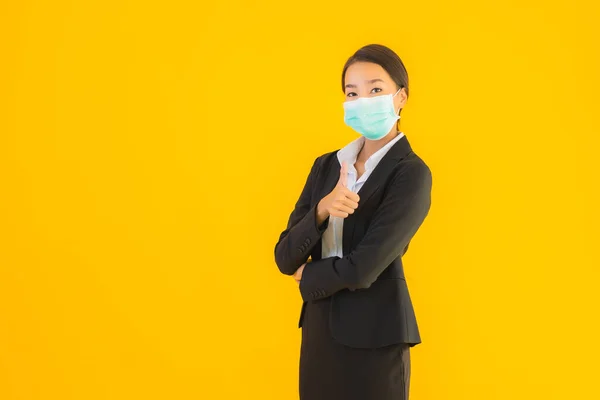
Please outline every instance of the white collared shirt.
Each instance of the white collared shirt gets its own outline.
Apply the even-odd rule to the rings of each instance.
[[[358,180],[356,178],[358,174],[354,166],[358,155],[366,140],[364,136],[359,137],[342,148],[337,153],[337,157],[341,168],[342,161],[346,161],[348,169],[347,188],[354,192],[358,192],[368,178],[375,167],[392,146],[405,134],[401,131],[395,138],[369,157],[365,163],[365,170]],[[343,257],[342,239],[343,237],[343,226],[344,218],[330,216],[328,226],[322,237],[322,258],[334,256]]]

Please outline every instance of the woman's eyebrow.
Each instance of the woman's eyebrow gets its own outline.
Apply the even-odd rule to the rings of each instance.
[[[376,82],[386,82],[382,79],[380,78],[376,78],[374,79],[369,80],[365,81],[369,84],[372,84]],[[348,88],[356,88],[357,86],[353,84],[346,84],[345,87]]]

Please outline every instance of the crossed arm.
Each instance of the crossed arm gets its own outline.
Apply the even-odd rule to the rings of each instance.
[[[304,301],[328,297],[345,288],[352,289],[368,288],[394,259],[402,255],[404,250],[423,222],[429,211],[431,203],[432,174],[430,170],[425,164],[413,160],[393,178],[381,203],[376,211],[365,235],[356,248],[344,257],[334,256],[315,261],[308,262],[304,268],[300,285],[300,291]]]
[[[319,167],[319,156],[314,162],[303,189],[288,220],[287,228],[281,233],[278,241],[275,247],[274,253],[277,266],[282,273],[288,275],[293,275],[299,267],[307,261],[311,251],[324,233],[329,223],[329,217],[319,225],[317,218],[317,204],[311,207],[311,194],[318,171]]]

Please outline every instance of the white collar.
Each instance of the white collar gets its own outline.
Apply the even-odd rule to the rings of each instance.
[[[348,167],[352,167],[356,161],[357,157],[365,142],[366,138],[361,135],[356,139],[349,143],[338,151],[337,156],[341,166],[343,161],[346,161]],[[397,136],[369,157],[365,163],[365,170],[372,170],[379,162],[387,152],[398,140],[404,136],[404,132],[400,132]]]

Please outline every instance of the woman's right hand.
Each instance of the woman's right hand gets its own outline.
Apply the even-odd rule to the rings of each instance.
[[[332,216],[344,218],[348,217],[349,214],[353,214],[355,209],[358,207],[359,195],[355,193],[347,188],[347,165],[345,161],[342,164],[340,172],[340,177],[335,187],[330,193],[320,200],[317,207],[318,223],[321,224],[327,217]]]

